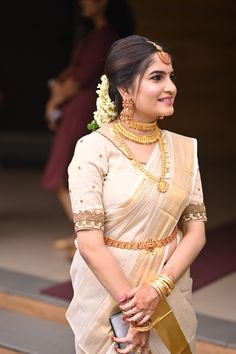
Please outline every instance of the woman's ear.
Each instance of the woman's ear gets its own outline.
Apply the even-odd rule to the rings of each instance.
[[[128,98],[130,96],[127,88],[123,87],[117,87],[117,89],[119,92],[123,100],[126,98]]]

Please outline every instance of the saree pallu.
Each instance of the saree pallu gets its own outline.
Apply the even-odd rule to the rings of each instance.
[[[129,161],[116,144],[101,134],[95,133],[88,135],[78,142],[74,157],[69,168],[69,186],[71,190],[72,207],[75,215],[91,215],[95,212],[104,213],[105,220],[104,231],[105,236],[116,240],[128,242],[137,242],[149,239],[161,240],[170,235],[180,219],[183,212],[190,201],[198,172],[198,166],[195,140],[165,131],[165,138],[170,156],[170,169],[169,188],[166,193],[160,193],[155,184],[151,185],[133,167]],[[74,257],[71,268],[71,276],[74,292],[74,296],[67,311],[66,316],[74,332],[77,354],[112,354],[116,353],[111,339],[112,333],[108,319],[110,315],[118,310],[117,304],[102,286],[87,265],[77,250]],[[153,354],[181,353],[185,354],[194,353],[194,340],[197,324],[195,313],[191,305],[191,297],[192,281],[187,270],[183,276],[177,281],[175,289],[160,307],[161,312],[157,314],[160,318],[159,324],[151,331],[150,340],[150,349]],[[148,280],[160,272],[166,260],[169,249],[168,245],[151,252],[144,250],[132,250],[109,247],[109,251],[118,259],[120,265],[133,287],[137,286]],[[154,175],[159,176],[161,162],[159,150],[156,145],[145,168]],[[173,330],[181,334],[181,344],[173,343],[170,335]],[[84,220],[80,229],[96,228],[97,218],[94,222]],[[203,191],[199,190],[200,198],[197,202],[201,201]],[[182,239],[182,232],[178,230],[178,238]]]

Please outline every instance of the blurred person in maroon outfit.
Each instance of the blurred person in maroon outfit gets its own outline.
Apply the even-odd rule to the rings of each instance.
[[[45,189],[55,191],[69,219],[73,219],[71,208],[67,184],[67,168],[72,158],[77,140],[87,133],[87,125],[91,120],[92,115],[96,107],[96,88],[100,78],[103,73],[105,60],[111,44],[119,38],[129,35],[132,31],[132,18],[125,0],[80,0],[81,16],[90,22],[90,29],[75,48],[72,54],[69,66],[54,80],[50,80],[50,97],[46,105],[46,110],[45,114],[49,129],[54,131],[55,133],[48,161],[42,179],[42,185]],[[59,248],[68,248],[72,243],[71,238],[56,241],[55,246]]]

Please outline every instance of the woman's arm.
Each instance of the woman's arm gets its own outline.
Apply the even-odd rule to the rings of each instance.
[[[110,253],[103,240],[103,232],[98,230],[82,230],[77,232],[78,246],[81,255],[98,280],[113,298],[117,302],[121,295],[128,292],[132,289],[131,285],[120,266],[116,258]],[[113,341],[121,343],[126,343],[127,347],[124,349],[116,349],[118,353],[129,353],[137,347],[142,348],[142,353],[148,353],[149,332],[144,333],[140,333],[130,326],[126,337],[122,338],[117,338],[113,337]]]
[[[160,274],[164,274],[171,278],[174,281],[178,280],[183,273],[188,269],[203,247],[205,243],[205,224],[201,221],[193,221],[183,224],[183,238],[170,257],[161,271]],[[132,322],[135,321],[142,325],[151,318],[160,299],[155,289],[150,284],[144,284],[139,287],[132,289],[129,293],[124,296],[120,302],[120,307],[126,317],[128,322]]]
[[[121,295],[130,291],[132,287],[120,266],[116,258],[109,251],[105,245],[103,239],[103,232],[99,230],[82,230],[76,233],[77,235],[79,252],[91,270],[99,281],[109,293],[116,302]]]
[[[178,280],[183,273],[189,268],[204,246],[206,241],[205,234],[205,223],[201,221],[192,221],[183,224],[183,237],[179,244],[174,251],[166,263],[161,272],[163,274],[165,274],[172,278],[174,281]]]

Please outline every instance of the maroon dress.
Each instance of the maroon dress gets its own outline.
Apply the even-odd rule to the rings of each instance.
[[[105,60],[109,49],[112,43],[119,38],[112,25],[107,25],[102,28],[91,31],[83,40],[75,51],[73,55],[69,71],[71,76],[79,81],[80,90],[75,96],[63,105],[62,110],[62,117],[53,139],[52,146],[47,164],[42,179],[42,185],[45,189],[54,190],[58,188],[63,182],[67,180],[67,168],[72,158],[77,140],[82,136],[88,133],[87,124],[93,119],[93,113],[96,109],[96,100],[97,96],[96,91],[97,85],[104,71]]]

